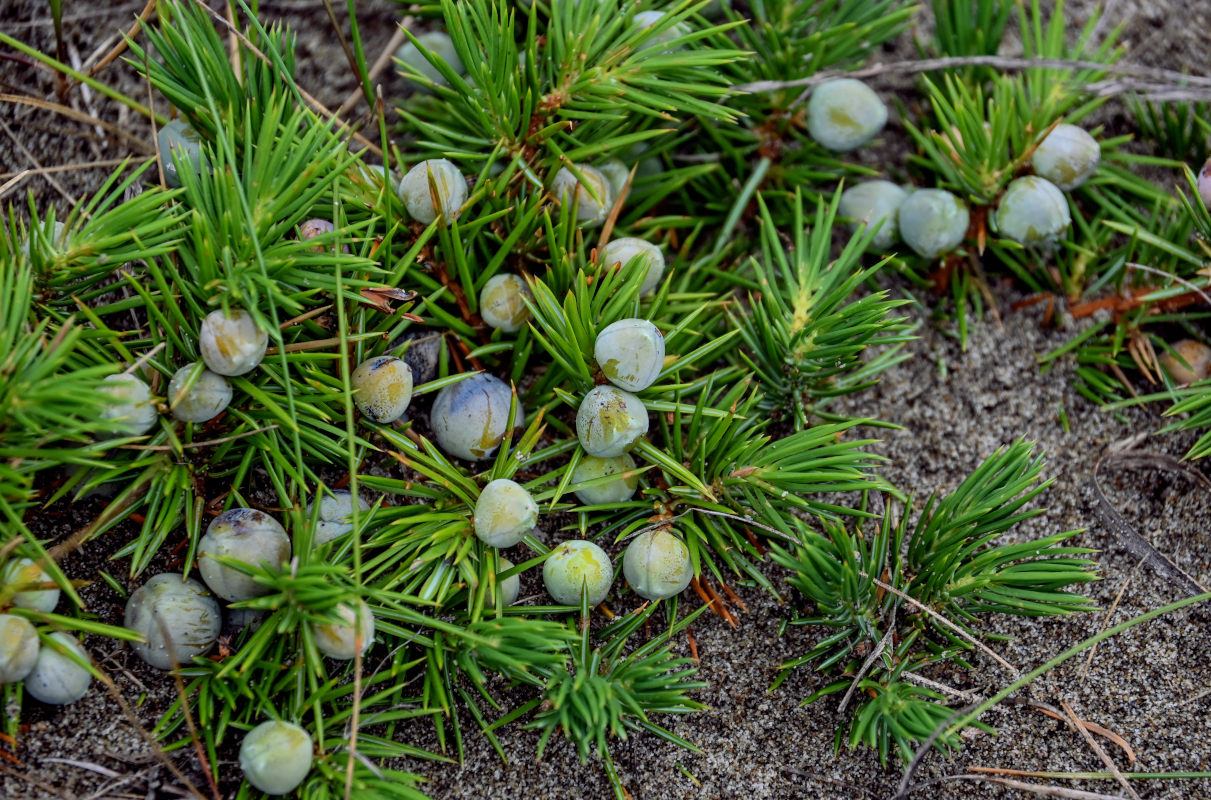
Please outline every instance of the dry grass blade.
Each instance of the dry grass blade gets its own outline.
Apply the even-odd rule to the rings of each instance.
[[[413,17],[407,16],[399,23],[395,32],[368,72],[367,79],[372,82],[391,64],[394,53],[406,40],[405,29],[415,21]],[[353,89],[345,100],[337,110],[337,115],[342,117],[352,111],[363,97],[362,89],[359,85]]]
[[[43,760],[53,763],[59,763],[94,772],[109,778],[115,778],[120,777],[120,774],[112,770],[91,762],[85,762],[72,759],[51,757]]]
[[[91,169],[105,169],[120,166],[129,160],[125,158],[116,158],[97,161],[79,162],[46,167],[38,169],[29,169],[18,172],[0,173],[0,179],[7,179],[30,176],[54,174]],[[4,184],[0,189],[1,197],[9,184]],[[141,164],[143,161],[134,161],[133,164]]]
[[[45,796],[63,798],[66,800],[74,800],[73,796],[65,793],[46,783],[34,778],[30,775],[19,772],[0,764],[0,773],[17,779],[37,788],[47,794]]]
[[[1058,798],[1065,800],[1122,800],[1119,796],[1049,785],[1031,783],[979,774],[960,774],[923,782],[913,787],[913,790],[924,788],[935,783],[941,783],[949,781],[970,781],[990,783],[1040,796]],[[897,797],[909,797],[908,793]]]
[[[0,119],[0,125],[13,144],[22,154],[26,158],[39,169],[44,169],[42,164],[28,149],[13,132],[7,123]],[[78,202],[58,181],[48,174],[44,176],[47,181],[63,198],[71,206],[76,206]]]
[[[1122,787],[1133,800],[1140,800],[1139,796],[1127,781],[1109,756],[1093,737],[1087,724],[1078,717],[1070,704],[1065,701],[1061,701],[1061,705],[1070,722],[1082,735],[1091,749],[1095,752]]]
[[[1209,296],[1199,287],[1178,275],[1166,272],[1146,265],[1133,262],[1128,262],[1124,265],[1130,270],[1137,270],[1146,272],[1157,275],[1180,284],[1186,287],[1192,292],[1197,294],[1209,305],[1211,305],[1211,296]]]
[[[1117,592],[1113,601],[1103,618],[1098,630],[1099,633],[1104,630],[1108,626],[1116,611],[1126,590],[1130,584],[1132,578],[1143,562],[1141,560],[1135,567]],[[1080,680],[1084,681],[1098,648],[1095,644],[1091,649],[1081,673]]]
[[[894,607],[889,614],[891,618],[888,623],[888,629],[871,653],[867,657],[855,675],[850,685],[838,706],[838,713],[844,712],[859,684],[875,663],[891,643],[896,632],[895,619],[895,612]]]
[[[909,75],[972,66],[984,66],[1002,70],[1020,70],[1036,68],[1072,70],[1087,70],[1115,75],[1117,79],[1096,81],[1085,86],[1086,90],[1103,97],[1131,92],[1163,91],[1181,95],[1185,99],[1206,99],[1211,96],[1211,78],[1177,71],[1128,63],[1108,64],[1094,61],[1042,58],[1029,58],[994,56],[966,56],[899,61],[843,72],[831,70],[817,72],[807,77],[788,81],[757,81],[732,87],[735,93],[780,91],[789,88],[806,87],[806,91],[796,99],[795,105],[803,103],[813,86],[838,77],[868,78],[886,74]]]
[[[859,575],[870,580],[884,590],[890,592],[903,600],[915,609],[938,621],[975,647],[991,657],[999,664],[1015,676],[1019,674],[1020,670],[983,643],[962,628],[895,587],[869,575],[862,571],[858,571]]]
[[[929,679],[910,671],[906,671],[900,674],[905,680],[950,696],[968,703],[977,703],[984,698],[973,692],[961,690]]]
[[[180,449],[201,449],[211,447],[277,429],[277,424],[215,439],[196,442],[180,443]],[[129,445],[123,445],[120,449],[173,452],[178,449],[178,445],[142,445],[133,444]]]
[[[93,77],[120,56],[128,48],[128,41],[133,39],[139,32],[144,24],[150,17],[157,4],[158,0],[148,0],[147,4],[139,15],[135,22],[113,49],[108,53],[95,65],[88,72],[88,77]]]
[[[34,170],[26,169],[15,174],[5,183],[0,186],[0,198],[30,175],[34,174]],[[4,174],[7,177],[9,173]]]
[[[18,103],[44,109],[85,123],[91,126],[98,126],[144,153],[149,153],[152,149],[144,140],[113,124],[67,106],[52,102],[22,95],[10,94],[0,94],[0,102]],[[40,174],[48,174],[59,171],[64,171],[64,167],[50,168],[38,166]]]

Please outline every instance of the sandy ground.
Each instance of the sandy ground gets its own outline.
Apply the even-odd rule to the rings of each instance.
[[[1180,457],[1191,438],[1154,435],[1165,422],[1150,410],[1129,410],[1117,415],[1093,407],[1071,389],[1069,364],[1041,374],[1035,358],[1068,340],[1074,331],[1043,327],[1040,307],[1012,313],[1013,289],[997,288],[1003,322],[976,326],[967,352],[923,317],[911,358],[887,373],[879,387],[845,403],[846,412],[897,422],[903,430],[870,432],[883,440],[874,449],[889,459],[884,475],[921,499],[931,490],[950,490],[989,453],[1023,436],[1047,452],[1052,488],[1041,498],[1048,511],[1013,533],[1024,538],[1083,527],[1077,542],[1097,549],[1101,581],[1086,588],[1104,611],[1060,619],[995,621],[992,629],[1013,639],[996,650],[1019,670],[1028,670],[1101,629],[1184,596],[1182,587],[1139,561],[1101,521],[1093,483],[1095,467],[1112,444],[1142,434],[1136,448]],[[778,662],[808,650],[813,634],[797,627],[777,635],[785,611],[756,589],[738,590],[748,608],[735,631],[718,619],[704,617],[693,627],[707,688],[696,696],[711,709],[689,717],[660,720],[703,750],[693,754],[646,736],[635,736],[613,749],[625,785],[635,798],[886,798],[893,795],[901,773],[865,750],[835,752],[836,699],[800,708],[799,704],[823,679],[800,670],[775,693],[768,693]],[[1098,740],[1123,771],[1157,772],[1211,770],[1211,672],[1206,655],[1207,608],[1195,608],[1136,628],[1045,676],[1019,695],[1023,699],[1056,707],[1068,702],[1079,716],[1112,730],[1135,752],[1133,764],[1118,744]],[[21,767],[0,761],[0,798],[170,797],[181,782],[153,757],[146,739],[109,694],[99,689],[74,706],[29,710],[19,752]],[[467,717],[467,758],[462,766],[412,762],[400,766],[431,777],[427,790],[434,798],[606,798],[611,792],[598,764],[578,765],[573,748],[556,738],[541,763],[533,761],[537,735],[511,728],[500,737],[509,759],[503,764]],[[1194,480],[1170,469],[1102,467],[1098,475],[1107,501],[1137,531],[1200,584],[1211,585],[1211,546],[1205,530],[1211,498]],[[1075,730],[1029,705],[1005,705],[985,717],[1000,735],[975,737],[952,759],[930,754],[917,779],[966,773],[974,766],[1056,771],[1101,771],[1103,763]],[[53,114],[0,104],[0,173],[28,166],[114,158],[139,151]],[[1171,67],[1206,65],[1207,3],[1190,4],[1179,13],[1156,3],[1108,2],[1109,22],[1124,21],[1133,61]],[[263,11],[302,20],[299,81],[334,106],[353,88],[317,3],[262,2]],[[153,724],[176,692],[172,684],[111,642],[89,641],[142,726]],[[65,2],[69,37],[82,60],[113,45],[109,36],[143,6],[134,2],[103,9]],[[0,28],[45,51],[54,49],[44,3],[0,0]],[[1005,669],[977,654],[972,671],[944,670],[930,676],[957,689],[987,695],[1014,679]],[[105,169],[28,180],[19,187],[61,207],[96,184]],[[53,80],[30,66],[0,60],[0,90],[56,100]],[[939,800],[1021,797],[1021,792],[984,783],[945,781],[911,795]],[[1136,781],[1136,790],[1144,798],[1211,798],[1211,781]],[[372,55],[386,45],[397,6],[375,1],[360,16]],[[139,133],[143,127],[94,97],[76,99],[80,107]],[[116,594],[98,584],[85,594],[92,610],[105,617],[120,613]],[[79,570],[100,565],[114,543],[91,543],[73,557]],[[413,745],[436,748],[430,729],[421,725],[404,731]],[[1114,782],[1057,783],[1118,796]],[[132,89],[124,67],[116,65],[101,76]],[[188,754],[176,753],[172,760],[197,781],[196,766]],[[50,534],[70,529],[74,519],[52,520]]]

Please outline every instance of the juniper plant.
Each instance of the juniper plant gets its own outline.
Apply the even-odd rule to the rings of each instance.
[[[646,731],[688,748],[658,717],[696,711],[694,670],[670,648],[703,609],[684,614],[676,601],[644,606],[619,583],[605,603],[617,620],[601,627],[595,610],[532,602],[505,608],[500,583],[540,567],[560,539],[575,535],[614,549],[636,532],[677,523],[698,579],[786,594],[783,579],[811,606],[791,621],[831,631],[781,673],[808,663],[833,674],[861,669],[857,707],[837,739],[906,755],[951,714],[938,695],[910,681],[935,661],[966,665],[986,613],[1057,615],[1088,607],[1070,588],[1094,577],[1070,533],[1008,545],[996,538],[1035,513],[1042,463],[1023,442],[995,454],[950,496],[931,499],[918,516],[873,513],[859,498],[875,492],[907,507],[907,493],[887,483],[860,429],[889,423],[830,414],[828,399],[866,389],[901,358],[912,329],[898,311],[910,298],[898,273],[954,294],[960,323],[993,268],[1073,299],[1136,285],[1128,267],[1146,253],[1164,257],[1165,285],[1113,325],[1073,341],[1095,396],[1109,396],[1105,369],[1125,366],[1122,347],[1197,275],[1207,255],[1186,242],[1211,228],[1194,186],[1181,207],[1129,171],[1141,161],[1107,138],[1098,174],[1068,198],[1075,226],[1037,268],[1021,247],[996,239],[988,215],[1055,123],[1082,121],[1102,102],[1087,89],[1101,68],[945,71],[922,80],[923,114],[900,110],[919,152],[891,174],[959,192],[975,211],[963,251],[936,264],[900,253],[865,254],[875,232],[840,233],[838,184],[875,173],[812,142],[801,106],[819,72],[854,68],[909,24],[912,4],[785,0],[724,5],[717,17],[706,2],[438,2],[410,7],[427,27],[444,27],[466,72],[420,47],[441,82],[400,64],[418,92],[376,114],[373,133],[355,132],[319,111],[294,79],[294,35],[234,2],[235,47],[201,3],[167,2],[130,48],[129,62],[199,135],[200,158],[160,152],[181,178],[179,190],[155,186],[154,169],[124,167],[58,231],[32,200],[27,225],[11,220],[0,238],[0,412],[2,550],[48,556],[25,522],[35,503],[79,498],[107,483],[119,489],[86,533],[108,543],[133,583],[171,549],[192,569],[204,518],[227,508],[253,505],[279,514],[292,536],[295,557],[286,567],[221,560],[266,590],[232,610],[264,613],[214,654],[179,665],[187,688],[156,733],[182,747],[193,716],[214,780],[235,734],[271,717],[301,724],[319,747],[304,793],[318,798],[365,791],[418,798],[418,777],[370,765],[391,757],[462,758],[461,709],[503,755],[495,732],[513,722],[568,739],[583,761],[594,755],[624,797],[611,750],[617,738]],[[159,400],[179,367],[201,360],[201,321],[212,311],[247,311],[270,345],[256,369],[232,378],[232,404],[209,423],[178,422],[164,413],[143,437],[109,438],[99,381],[118,371],[140,371]],[[613,322],[646,319],[662,334],[666,357],[653,383],[635,393],[647,430],[628,443],[637,494],[618,502],[584,505],[575,493],[614,478],[575,478],[588,453],[576,427],[577,408],[609,379],[593,358],[596,336]],[[510,386],[480,461],[443,453],[429,398],[483,372]],[[410,361],[413,399],[401,420],[383,425],[357,413],[350,376],[357,363],[386,354]],[[485,485],[503,478],[519,483],[539,506],[538,525],[505,554],[475,536],[475,507]],[[1113,38],[1092,46],[1092,25],[1068,43],[1061,11],[1045,26],[1036,3],[1016,6],[1026,56],[1113,63]],[[974,17],[944,13],[926,51],[952,55],[992,54],[1012,15],[1009,3],[979,2]],[[466,201],[445,210],[436,175],[427,184],[439,215],[429,224],[407,215],[395,177],[428,158],[447,159],[466,181]],[[314,632],[354,606],[374,615],[376,642],[347,662],[323,658]],[[514,333],[484,324],[478,303],[488,280],[506,274],[525,282],[527,323]],[[642,260],[606,264],[605,244],[628,235],[658,247],[668,264],[652,288],[635,279]],[[317,542],[315,498],[335,487],[374,501],[351,504],[348,534]],[[375,97],[351,3],[352,63],[367,101]],[[433,724],[440,752],[426,753],[406,741],[409,723]],[[1180,409],[1206,424],[1204,389],[1192,389]],[[1140,230],[1146,219],[1172,219],[1164,236]],[[308,240],[303,224],[320,217],[332,230]],[[666,628],[645,643],[634,642],[661,618]],[[71,467],[56,486],[37,476]],[[959,746],[953,730],[937,740],[943,750]],[[78,616],[75,627],[117,635]],[[836,679],[814,697],[850,688]]]

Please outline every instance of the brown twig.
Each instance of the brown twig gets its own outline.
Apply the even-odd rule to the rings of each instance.
[[[1069,71],[1086,70],[1110,74],[1135,80],[1101,80],[1086,84],[1086,90],[1101,97],[1159,87],[1185,87],[1183,91],[1202,99],[1211,98],[1211,78],[1164,69],[1128,63],[1106,64],[1093,61],[1050,58],[1029,58],[994,56],[969,56],[924,59],[877,64],[861,69],[846,72],[834,71],[822,71],[803,78],[785,81],[758,81],[733,87],[734,93],[749,93],[775,91],[799,87],[810,88],[837,77],[867,78],[887,74],[907,75],[970,66],[987,66],[1004,71],[1043,68]],[[806,98],[806,92],[793,103],[798,104]]]

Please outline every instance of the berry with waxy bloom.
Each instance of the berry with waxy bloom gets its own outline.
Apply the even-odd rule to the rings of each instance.
[[[260,329],[251,314],[244,309],[234,308],[229,311],[218,309],[209,313],[203,321],[199,333],[199,347],[203,361],[212,372],[225,376],[239,376],[250,372],[257,367],[264,357],[268,344],[268,333]]]
[[[807,106],[807,122],[808,132],[817,143],[829,150],[839,152],[852,150],[866,143],[882,130],[888,119],[887,108],[875,92],[863,82],[850,78],[841,78],[823,82],[813,90]]]
[[[613,580],[613,567],[608,555],[597,545],[586,540],[570,540],[559,545],[544,562],[543,577],[545,588],[556,602],[563,605],[580,605],[582,591],[587,592],[589,605],[595,606],[601,603],[608,593]]]

